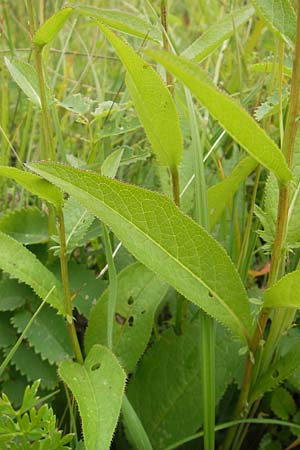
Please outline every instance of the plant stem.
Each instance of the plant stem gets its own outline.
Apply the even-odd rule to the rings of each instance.
[[[65,309],[67,313],[67,326],[70,336],[75,356],[76,361],[81,364],[83,363],[83,358],[80,347],[75,326],[73,316],[72,306],[71,301],[71,295],[69,281],[68,267],[66,254],[66,250],[65,229],[63,212],[62,208],[58,208],[58,228],[60,247],[60,262],[62,283],[63,285],[65,297]]]
[[[178,169],[176,166],[171,169],[172,191],[173,191],[173,199],[175,204],[179,207],[180,205],[180,190],[179,173]]]
[[[162,34],[163,41],[163,45],[164,49],[168,52],[170,51],[170,45],[168,37],[168,0],[161,0],[161,23],[164,30]],[[172,74],[170,72],[166,71],[166,77],[167,85],[171,93],[173,93],[174,87]]]

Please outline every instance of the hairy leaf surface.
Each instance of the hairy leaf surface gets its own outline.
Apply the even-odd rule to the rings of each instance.
[[[182,213],[178,209],[169,199],[159,194],[103,177],[97,174],[53,163],[36,163],[29,166],[34,170],[75,197],[83,205],[109,226],[129,251],[145,265],[163,278],[185,296],[227,326],[236,334],[247,339],[251,323],[248,300],[241,279],[224,249],[202,228]],[[207,288],[215,298],[209,298],[206,292]]]

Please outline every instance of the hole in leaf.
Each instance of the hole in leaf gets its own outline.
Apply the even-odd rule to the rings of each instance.
[[[279,372],[276,368],[276,370],[274,370],[272,374],[272,378],[275,379],[279,377]]]
[[[130,316],[128,320],[129,327],[132,327],[134,323],[134,317],[132,316]]]
[[[146,312],[146,310],[142,310],[141,313],[141,314],[145,314]]]
[[[134,298],[131,296],[130,296],[127,301],[128,305],[132,305],[134,302]]]
[[[91,371],[95,371],[99,369],[101,366],[101,364],[100,363],[96,363],[92,365],[91,370]]]
[[[119,313],[115,313],[115,319],[118,324],[123,325],[125,324],[126,320],[126,318],[120,314]]]

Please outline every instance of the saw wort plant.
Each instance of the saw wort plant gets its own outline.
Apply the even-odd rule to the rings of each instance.
[[[292,448],[299,442],[298,410],[292,395],[299,396],[300,340],[297,311],[300,306],[299,141],[298,125],[300,102],[300,7],[297,2],[256,0],[230,11],[185,49],[173,35],[168,1],[161,0],[159,9],[149,1],[142,2],[148,17],[90,6],[66,6],[45,20],[43,7],[37,19],[33,0],[26,0],[33,58],[31,63],[16,57],[7,4],[3,9],[9,48],[3,77],[1,130],[3,150],[0,173],[2,180],[4,210],[13,209],[0,217],[1,313],[3,359],[0,372],[5,387],[17,370],[30,382],[40,375],[43,389],[52,389],[60,383],[70,417],[69,431],[75,434],[73,449],[108,450],[112,443],[116,449],[163,450],[195,448],[233,450],[252,447],[251,427],[272,430],[257,442],[257,449]],[[63,99],[55,87],[70,37],[78,25],[95,31],[114,64],[125,69],[125,80],[111,102],[104,96],[99,82],[108,72],[96,71],[92,56],[87,54],[99,96],[104,100],[91,112],[94,101],[75,94]],[[6,114],[7,94],[7,71],[31,103],[24,127],[19,153],[9,138]],[[47,68],[52,41],[71,23],[51,84]],[[250,57],[264,32],[277,48],[273,58],[253,65]],[[236,43],[236,57],[231,59],[231,69],[237,68],[225,89],[218,87],[225,51],[232,41]],[[33,124],[40,131],[38,158],[23,142]],[[244,58],[251,74],[263,74],[262,86],[243,86]],[[8,204],[8,190],[20,185],[23,210]],[[79,146],[66,133],[69,117],[76,115],[72,130],[85,129]],[[94,276],[105,260],[108,283]],[[147,185],[137,172],[145,178],[156,169],[158,175]],[[243,57],[238,31],[242,29],[246,40]],[[262,271],[252,269],[257,259],[266,263]],[[121,247],[124,253],[122,263],[115,256]],[[74,400],[78,406],[81,422],[77,420]],[[215,61],[212,78],[208,62]],[[130,45],[118,34],[127,33]],[[255,105],[255,119],[248,111]],[[263,275],[263,283],[252,281]],[[128,170],[138,163],[139,171]],[[221,46],[217,59],[212,55]],[[206,163],[212,156],[215,164]],[[219,2],[213,2],[215,12]]]

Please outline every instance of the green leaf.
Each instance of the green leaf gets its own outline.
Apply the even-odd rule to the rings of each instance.
[[[25,245],[48,242],[48,218],[42,211],[34,207],[28,207],[20,210],[14,210],[16,211],[9,210],[0,218],[0,231],[4,232],[19,242]]]
[[[239,104],[217,88],[213,84],[207,80],[207,75],[202,72],[198,65],[185,59],[163,51],[146,50],[147,53],[183,82],[210,113],[232,137],[238,143],[256,160],[274,173],[280,181],[285,182],[291,179],[292,175],[280,150],[274,142],[245,110]]]
[[[86,450],[108,450],[112,439],[113,433],[117,423],[121,406],[126,377],[125,373],[119,364],[115,356],[106,348],[99,345],[94,345],[85,359],[84,365],[69,361],[63,362],[59,368],[59,374],[63,380],[71,390],[78,404],[82,421],[84,438]]]
[[[278,73],[279,69],[279,64],[271,61],[265,61],[265,62],[254,64],[249,66],[250,71],[256,72],[260,72],[265,74],[267,73],[271,73],[274,71],[274,67],[276,67],[276,70]],[[292,77],[292,67],[285,66],[284,65],[282,69],[284,75],[290,78]]]
[[[17,339],[17,334],[16,332],[10,323],[11,318],[11,314],[7,312],[3,313],[4,312],[1,312],[0,317],[0,348],[2,348],[9,347],[14,345]]]
[[[300,271],[298,270],[293,272],[289,273],[283,277],[275,284],[264,292],[264,307],[269,308],[300,308],[300,297],[295,293],[299,292],[300,286]]]
[[[97,174],[53,163],[38,163],[29,165],[32,169],[71,194],[84,206],[110,227],[127,249],[146,266],[155,272],[190,300],[227,326],[234,332],[247,340],[250,332],[251,321],[247,296],[240,278],[230,259],[221,245],[202,228],[178,210],[172,201],[162,195],[116,181]],[[214,298],[208,296],[206,289],[210,291]]]
[[[26,285],[18,283],[16,280],[11,279],[7,279],[0,282],[0,311],[11,311],[23,306],[26,300],[32,298],[32,292]]]
[[[194,433],[200,428],[203,420],[201,370],[201,351],[200,347],[201,325],[199,317],[195,317],[191,322],[184,322],[182,335],[178,336],[172,329],[166,330],[141,360],[135,373],[129,383],[128,390],[128,397],[142,423],[154,449],[160,450],[165,448],[169,445]],[[218,403],[223,395],[229,383],[231,383],[241,360],[238,353],[239,343],[232,340],[229,334],[218,325],[216,332],[216,386],[216,398]]]
[[[254,12],[253,7],[246,6],[246,7],[234,11],[230,14],[226,15],[221,21],[211,26],[182,53],[185,58],[192,59],[196,61],[201,61],[211,53],[227,39],[230,38],[237,29],[251,18]]]
[[[34,347],[35,351],[41,354],[42,359],[47,359],[51,364],[58,363],[62,361],[73,357],[73,352],[69,334],[68,334],[65,321],[62,317],[57,315],[53,309],[45,305],[33,322],[26,334],[26,338],[31,346]],[[33,315],[33,313],[27,310],[16,312],[12,319],[12,323],[17,329],[19,333],[22,333]]]
[[[12,167],[0,166],[0,176],[6,177],[14,180],[32,193],[46,200],[54,205],[54,206],[59,207],[63,205],[63,197],[61,192],[54,186],[48,182],[44,179],[34,174]]]
[[[127,70],[126,83],[139,117],[144,128],[153,150],[161,164],[166,165],[172,168],[179,166],[182,156],[182,138],[180,129],[178,116],[174,101],[166,85],[156,71],[147,63],[131,48],[104,25],[98,22],[98,25],[113,46],[119,57]]]
[[[65,23],[69,17],[74,8],[64,8],[60,10],[54,14],[47,20],[44,23],[35,33],[33,37],[33,43],[40,47],[44,46],[54,39]]]
[[[128,372],[132,371],[141,355],[145,349],[150,337],[155,312],[157,307],[161,301],[167,290],[166,284],[159,279],[154,273],[139,263],[127,267],[118,274],[118,286],[115,319],[113,329],[113,350],[123,368]],[[87,351],[96,343],[107,345],[107,306],[109,293],[107,289],[98,301],[95,307],[91,310],[88,327],[85,336],[85,347]]]
[[[122,158],[124,149],[122,148],[117,150],[116,150],[109,155],[104,161],[101,167],[101,174],[108,177],[113,178],[115,178],[116,175]]]
[[[30,101],[40,108],[41,107],[41,103],[39,91],[39,87],[37,75],[35,69],[29,64],[20,60],[14,59],[10,61],[9,59],[5,57],[4,60],[6,66],[11,75],[14,80]]]
[[[148,39],[160,42],[161,40],[161,33],[159,29],[148,22],[135,15],[114,9],[101,9],[90,6],[80,6],[75,9],[79,14],[91,17],[95,19],[100,19],[101,22],[119,31],[126,33],[130,35],[139,37],[143,39]]]
[[[1,256],[0,261],[0,268],[14,278],[16,278],[31,287],[38,296],[43,300],[55,286],[55,288],[47,299],[48,303],[55,308],[62,314],[66,314],[63,289],[60,283],[52,273],[39,261],[35,255],[28,250],[21,244],[10,237],[1,232],[0,233],[0,252]]]
[[[126,395],[124,395],[123,399],[122,408],[122,412],[123,420],[126,431],[126,436],[131,444],[133,445],[136,450],[141,450],[139,449],[148,450],[153,450],[149,439],[147,435],[139,418],[133,408]]]
[[[271,408],[276,416],[283,420],[288,420],[290,416],[294,415],[296,412],[296,407],[295,402],[292,396],[287,389],[282,387],[278,387],[272,394],[271,403]]]
[[[255,168],[257,165],[257,161],[250,157],[246,157],[239,162],[235,167],[230,175],[224,180],[214,185],[208,189],[207,195],[208,209],[211,229],[213,229],[219,218],[225,209],[231,202],[235,193],[238,189],[240,185]]]
[[[289,0],[251,0],[258,13],[262,19],[267,25],[275,34],[286,42],[293,44],[295,39],[296,33],[296,14]]]

